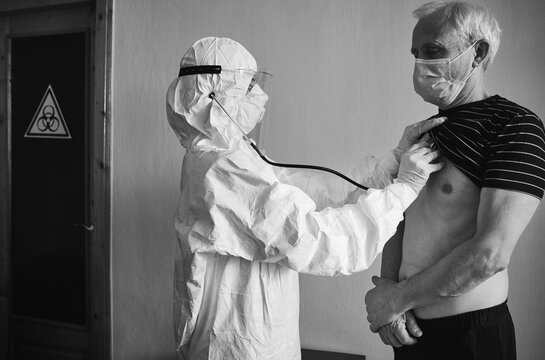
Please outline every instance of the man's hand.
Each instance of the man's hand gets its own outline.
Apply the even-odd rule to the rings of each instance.
[[[370,323],[370,328],[372,332],[376,332],[383,326],[394,321],[402,316],[403,312],[399,312],[394,306],[398,291],[396,285],[397,283],[392,280],[373,276],[371,281],[377,286],[368,292],[365,297],[366,309],[368,314],[367,319]]]
[[[393,346],[394,347],[400,347],[406,345],[414,345],[417,341],[416,337],[422,336],[422,332],[417,323],[412,311],[408,311],[392,322],[381,327],[378,332],[384,344]]]
[[[408,150],[410,147],[418,142],[422,136],[424,134],[433,128],[443,123],[447,119],[444,117],[439,117],[421,121],[417,123],[407,126],[404,131],[403,135],[397,147],[394,151],[395,156],[399,160],[404,152]]]

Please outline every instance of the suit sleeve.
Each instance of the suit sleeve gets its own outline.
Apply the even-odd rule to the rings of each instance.
[[[298,272],[325,276],[346,275],[367,269],[382,250],[385,243],[395,232],[398,224],[403,218],[403,213],[418,194],[408,186],[401,183],[394,183],[381,190],[371,190],[357,199],[355,203],[337,207],[329,207],[317,212],[315,202],[298,187],[282,183],[275,178],[266,176],[266,172],[249,171],[239,160],[223,159],[208,171],[205,180],[204,213],[199,215],[199,219],[207,219],[208,223],[192,227],[189,232],[189,242],[193,252],[210,252],[240,257],[247,260],[279,263]]]

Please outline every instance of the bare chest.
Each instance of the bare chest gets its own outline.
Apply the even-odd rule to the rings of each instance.
[[[436,261],[462,242],[472,237],[476,229],[476,220],[479,203],[480,189],[456,167],[446,159],[442,159],[445,163],[445,168],[431,176],[426,186],[417,199],[406,212],[406,219],[403,246],[403,261],[420,266],[427,266]]]

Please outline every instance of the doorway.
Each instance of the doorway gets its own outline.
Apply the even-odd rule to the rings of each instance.
[[[109,1],[60,1],[45,8],[37,2],[25,2],[24,8],[0,9],[1,44],[0,49],[2,87],[0,103],[0,174],[0,357],[15,360],[35,358],[56,360],[67,359],[110,359],[110,353],[109,210],[109,70],[109,47],[108,20],[111,14]]]

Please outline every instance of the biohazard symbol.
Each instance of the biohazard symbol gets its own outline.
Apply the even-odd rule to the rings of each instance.
[[[25,137],[44,138],[58,138],[71,139],[71,136],[51,86],[49,85],[34,116],[32,121],[25,134]]]

